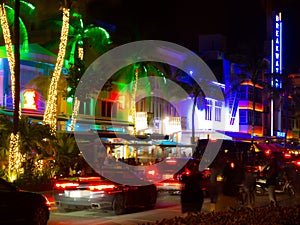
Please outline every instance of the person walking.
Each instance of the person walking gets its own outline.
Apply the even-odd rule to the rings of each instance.
[[[270,204],[271,207],[278,206],[278,204],[275,193],[275,188],[277,180],[276,181],[278,174],[279,170],[279,166],[277,160],[273,155],[270,160],[269,167],[266,177],[267,177],[266,183],[268,188],[268,192],[269,196]]]
[[[222,190],[220,193],[216,206],[216,210],[219,211],[225,211],[232,208],[237,208],[238,206],[238,200],[240,192],[241,185],[243,184],[244,177],[244,173],[240,163],[236,160],[233,159],[228,161],[223,170],[223,175],[222,173],[223,178],[222,185]]]
[[[256,177],[252,168],[250,167],[245,169],[244,189],[244,190],[246,194],[246,201],[249,208],[253,208],[255,203],[255,195],[256,181]]]
[[[202,175],[198,168],[199,168],[199,163],[195,162],[194,161],[191,165],[190,169],[190,173],[182,176],[181,181],[183,183],[183,187],[181,193],[181,204],[182,212],[183,214],[188,213],[186,214],[202,212],[201,211],[203,205],[204,197],[204,196],[201,183],[202,179]]]
[[[222,175],[222,170],[220,163],[221,165],[220,161],[218,165],[218,163],[215,163],[212,165],[210,167],[211,174],[210,174],[208,186],[208,191],[210,199],[210,210],[211,212],[216,210],[216,205],[220,191],[221,191],[221,183],[222,182],[218,181],[218,177],[221,177]]]

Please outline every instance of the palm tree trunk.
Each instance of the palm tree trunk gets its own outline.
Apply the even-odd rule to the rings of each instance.
[[[70,10],[69,8],[63,8],[63,24],[62,26],[60,42],[58,55],[55,67],[50,86],[48,95],[48,99],[46,109],[45,111],[43,120],[44,124],[48,124],[50,127],[53,133],[57,132],[56,131],[57,115],[57,94],[58,96],[57,90],[58,82],[60,78],[61,72],[63,66],[65,54],[66,52],[66,48],[68,37],[69,26]]]
[[[197,97],[198,99],[200,92],[201,94],[201,90],[200,88],[194,92],[194,98],[192,112],[192,138],[191,143],[193,146],[194,144],[193,149],[192,151],[194,155],[193,157],[195,156],[200,157],[199,152],[194,152],[196,151],[195,140],[195,112],[197,101]]]
[[[15,55],[13,54],[13,50],[11,37],[5,9],[5,4],[2,4],[0,8],[1,24],[8,58],[11,76],[11,88],[13,103],[14,112],[14,116],[13,132],[10,137],[9,163],[8,168],[8,178],[12,181],[18,178],[19,174],[19,170],[21,166],[21,157],[19,149],[20,145],[20,141],[18,130],[19,132],[19,118],[20,114],[19,110],[20,94],[20,63],[19,40],[19,18],[20,0],[15,0],[15,12],[14,16],[15,24],[14,30],[15,34]]]
[[[130,111],[129,113],[132,119],[133,127],[133,134],[136,134],[136,96],[138,80],[139,72],[139,66],[134,65],[136,66],[133,67],[134,71],[134,81],[132,91],[130,102]]]
[[[77,120],[78,110],[79,112],[80,100],[76,97],[75,96],[73,110],[72,114],[71,123],[71,131],[73,131],[74,133],[75,129],[75,125]]]
[[[254,143],[255,126],[255,120],[256,104],[256,87],[257,75],[255,72],[254,77],[252,77],[253,89],[253,106],[252,111],[253,111],[252,115],[251,128],[252,126],[251,135],[251,145],[255,144]]]
[[[256,93],[255,89],[255,85],[254,83],[253,100],[253,104],[252,108],[253,106],[252,110],[253,114],[252,112],[252,120],[251,129],[252,127],[251,136],[251,145],[255,144],[254,143],[254,139],[255,127],[255,114],[256,106],[255,93]]]
[[[19,21],[20,7],[20,0],[16,0],[15,2],[14,27],[14,49],[15,65],[14,69],[15,77],[15,98],[14,103],[15,101],[14,112],[14,127],[13,131],[15,135],[18,133],[19,129],[19,123],[20,111],[19,113],[20,107],[20,41],[19,37],[20,33],[20,25]]]
[[[196,94],[194,97],[192,112],[192,138],[191,143],[192,145],[195,144],[195,111],[197,99],[198,96]]]
[[[13,52],[13,48],[12,43],[11,36],[6,13],[5,4],[2,4],[0,9],[1,23],[2,30],[5,44],[9,65],[11,76],[11,87],[12,97],[13,101],[15,100],[15,73],[14,68],[15,64],[15,60]],[[14,101],[13,104],[13,108],[15,103]]]

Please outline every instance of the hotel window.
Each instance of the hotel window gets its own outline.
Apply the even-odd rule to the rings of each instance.
[[[243,124],[248,124],[247,115],[247,110],[241,110],[243,109],[239,110],[239,116],[240,122],[238,123]]]
[[[205,105],[205,120],[212,120],[212,100],[206,99],[205,100],[206,104]]]
[[[259,112],[256,111],[254,115],[255,119],[254,117],[254,121],[255,125],[260,126],[262,125],[262,114],[263,113]],[[252,120],[253,112],[252,110],[247,110],[248,118],[248,123],[246,123],[250,125],[252,124]]]
[[[255,125],[261,126],[262,124],[262,112],[257,112],[256,110],[255,115]]]
[[[248,110],[248,124],[252,124],[253,111],[252,110]],[[255,123],[255,120],[254,120],[254,123]],[[254,118],[255,119],[255,118]]]
[[[243,100],[247,100],[247,86],[246,85],[242,85],[242,87],[241,85],[239,89],[240,95],[240,99]]]
[[[217,121],[221,122],[222,114],[222,101],[216,101],[215,104],[215,121]]]
[[[248,99],[249,101],[253,101],[254,99],[254,90],[253,86],[248,86]]]
[[[256,103],[262,103],[262,90],[258,88],[255,88],[255,99]]]

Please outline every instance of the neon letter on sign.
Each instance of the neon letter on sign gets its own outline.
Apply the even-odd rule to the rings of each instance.
[[[274,28],[273,36],[272,57],[272,71],[276,73],[277,74],[281,74],[282,72],[282,28],[281,13],[275,15]]]

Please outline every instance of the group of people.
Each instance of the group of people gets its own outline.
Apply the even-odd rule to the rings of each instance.
[[[231,207],[233,208],[237,207],[239,197],[242,197],[243,204],[253,209],[255,203],[255,199],[256,177],[250,167],[246,167],[237,161],[235,162],[228,161],[224,167],[220,166],[222,164],[216,163],[212,166],[208,188],[210,199],[210,210],[212,211],[216,210],[216,205],[218,210],[225,210]],[[203,188],[201,185],[201,179],[204,179],[198,169],[200,165],[195,162],[192,166],[190,174],[182,177],[183,189],[182,188],[181,199],[182,213],[193,213],[201,211],[204,199]],[[278,204],[275,193],[276,177],[278,176],[279,166],[276,158],[272,157],[269,163],[269,168],[267,176],[267,181],[270,204],[272,206],[277,206]],[[220,177],[223,179],[220,181]]]

